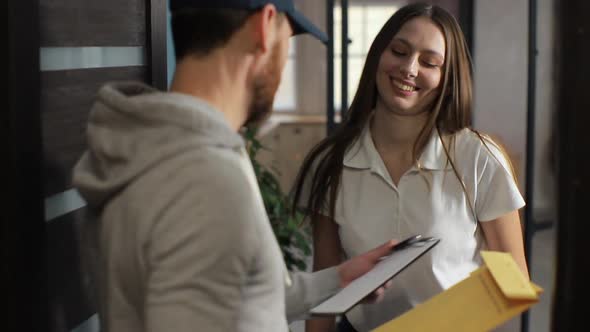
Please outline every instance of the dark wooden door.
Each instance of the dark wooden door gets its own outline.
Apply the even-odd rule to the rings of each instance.
[[[587,304],[590,294],[590,285],[587,280],[590,269],[590,258],[587,239],[590,232],[590,221],[588,207],[590,200],[590,137],[587,132],[590,121],[590,100],[588,96],[588,88],[590,84],[590,68],[587,63],[590,56],[590,21],[587,16],[590,11],[590,2],[586,0],[571,0],[569,1],[556,1],[558,24],[556,49],[558,61],[557,72],[559,78],[557,88],[559,96],[556,108],[558,123],[553,124],[557,127],[555,136],[557,148],[555,158],[558,168],[558,200],[556,280],[553,300],[553,322],[552,331],[580,331],[587,330],[589,308]]]
[[[84,264],[79,226],[84,220],[84,202],[71,185],[71,169],[85,148],[85,129],[88,113],[98,88],[109,80],[138,80],[166,90],[166,0],[66,0],[10,1],[6,4],[9,59],[6,68],[9,80],[2,130],[7,157],[4,192],[12,199],[4,201],[7,205],[2,231],[2,247],[5,260],[2,265],[3,278],[14,287],[7,286],[5,303],[12,308],[12,319],[0,323],[0,330],[45,331],[97,330],[92,285]]]

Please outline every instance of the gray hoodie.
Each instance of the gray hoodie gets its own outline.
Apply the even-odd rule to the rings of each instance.
[[[222,114],[203,101],[187,95],[161,92],[139,83],[117,83],[102,87],[91,111],[87,131],[88,148],[74,169],[74,185],[87,202],[92,216],[87,225],[96,257],[94,270],[102,331],[288,331],[287,319],[301,318],[311,307],[338,290],[337,272],[334,268],[315,273],[287,273],[280,250],[267,217],[256,180],[241,137],[231,129]]]

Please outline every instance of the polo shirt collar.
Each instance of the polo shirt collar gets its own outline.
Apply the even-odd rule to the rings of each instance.
[[[444,136],[440,135],[438,130],[434,129],[432,132],[428,142],[423,151],[419,161],[420,165],[423,169],[432,170],[440,170],[451,169],[452,167],[446,155],[444,146],[442,141]],[[448,148],[450,154],[452,149]]]
[[[359,137],[346,152],[343,159],[343,165],[347,167],[359,169],[369,169],[376,171],[381,168],[383,162],[381,157],[376,149],[371,135],[369,121],[361,133]],[[433,130],[429,140],[423,151],[419,161],[421,168],[429,170],[443,170],[450,169],[451,167],[443,147],[442,139],[437,130]]]
[[[343,165],[347,167],[359,169],[369,169],[373,167],[380,158],[380,156],[375,147],[371,136],[369,123],[367,124],[359,136],[348,149],[345,154],[343,160]]]

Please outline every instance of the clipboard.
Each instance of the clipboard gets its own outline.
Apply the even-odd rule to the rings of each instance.
[[[370,271],[352,282],[337,293],[310,310],[311,316],[326,316],[343,315],[367,296],[398,274],[439,243],[440,239],[430,237],[424,238],[418,235],[397,244],[393,249],[391,254],[385,257]]]

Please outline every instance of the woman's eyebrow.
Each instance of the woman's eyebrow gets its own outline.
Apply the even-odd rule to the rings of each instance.
[[[395,37],[394,40],[394,41],[398,41],[404,44],[410,48],[414,49],[414,46],[407,40],[403,38],[399,37]],[[430,49],[425,49],[421,52],[431,53],[440,57],[443,59],[444,59],[444,55],[441,54],[437,51]]]

